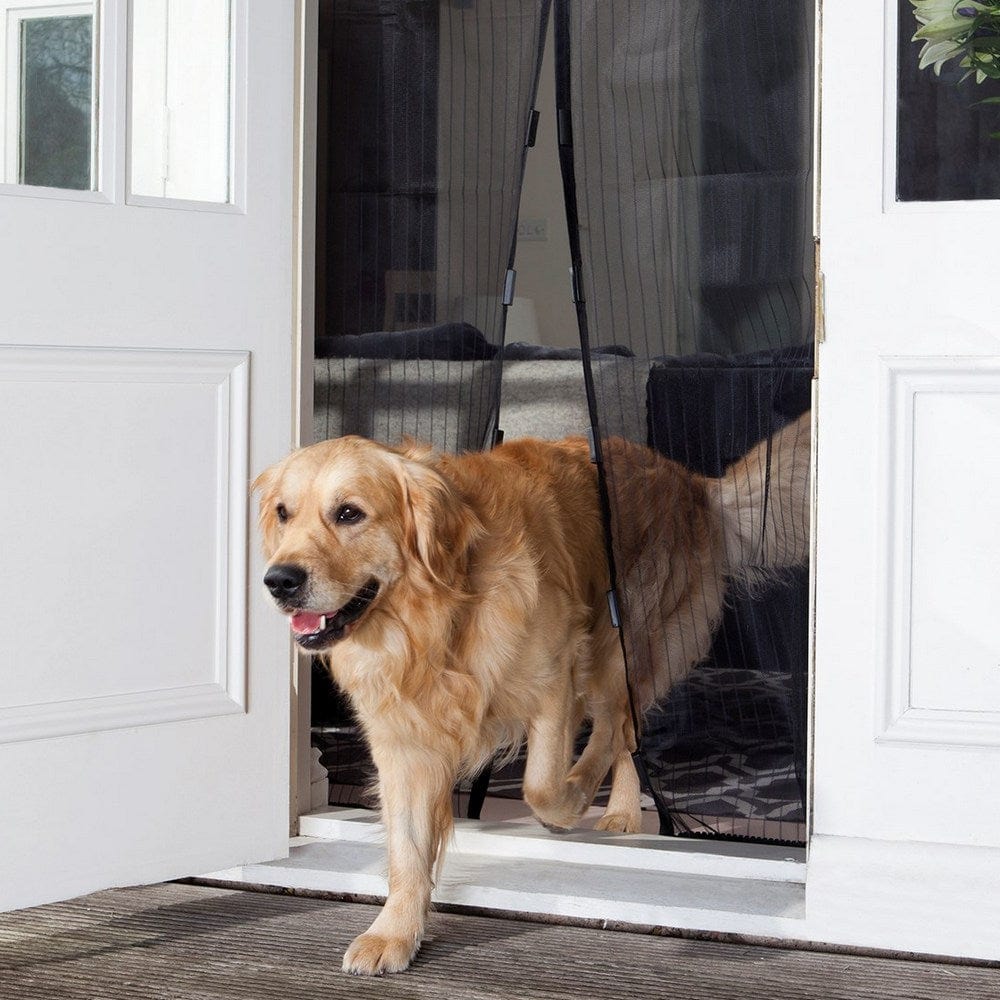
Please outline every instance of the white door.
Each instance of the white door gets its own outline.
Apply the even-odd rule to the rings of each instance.
[[[283,625],[264,604],[248,492],[252,474],[287,451],[292,433],[295,4],[279,0],[153,0],[86,2],[0,0],[3,160],[0,217],[0,908],[23,907],[104,887],[181,876],[283,855],[288,848],[289,646]]]
[[[995,931],[1000,914],[1000,510],[1000,326],[995,234],[1000,215],[1000,188],[985,198],[933,200],[918,190],[935,177],[969,180],[960,144],[925,134],[925,158],[897,173],[897,146],[909,151],[919,119],[940,102],[954,102],[950,128],[957,117],[988,114],[973,101],[997,92],[995,84],[956,101],[953,82],[919,66],[912,3],[884,0],[878,3],[827,3],[823,14],[821,252],[825,283],[825,341],[819,347],[818,518],[814,810],[809,896],[811,914],[840,907],[843,938],[864,944],[1000,958]],[[899,106],[897,69],[931,90]],[[977,147],[984,161],[1000,162],[1000,142],[981,133]],[[953,5],[935,5],[950,18]]]

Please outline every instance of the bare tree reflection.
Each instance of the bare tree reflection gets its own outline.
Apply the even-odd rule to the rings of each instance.
[[[85,190],[91,188],[92,134],[92,43],[93,21],[91,16],[28,19],[22,23],[20,53],[21,57],[20,104],[20,160],[19,179],[23,184]]]

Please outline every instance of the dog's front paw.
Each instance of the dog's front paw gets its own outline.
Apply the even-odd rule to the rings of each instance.
[[[357,937],[348,948],[345,954],[342,969],[349,974],[374,976],[404,971],[411,963],[419,948],[419,939],[388,937],[368,932]]]

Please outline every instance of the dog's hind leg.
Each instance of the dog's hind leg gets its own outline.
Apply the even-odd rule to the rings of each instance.
[[[378,769],[383,819],[386,827],[388,852],[388,894],[385,905],[367,931],[356,938],[348,948],[343,961],[343,971],[361,976],[403,971],[409,966],[421,944],[432,891],[434,869],[452,826],[451,791],[455,777],[454,769],[445,762],[409,749],[410,760],[398,750],[382,760],[372,747]]]

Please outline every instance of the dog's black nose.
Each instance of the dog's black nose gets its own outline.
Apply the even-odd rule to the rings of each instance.
[[[299,566],[292,564],[276,564],[268,569],[264,577],[264,583],[271,593],[276,599],[290,599],[297,594],[307,579],[307,572]]]

